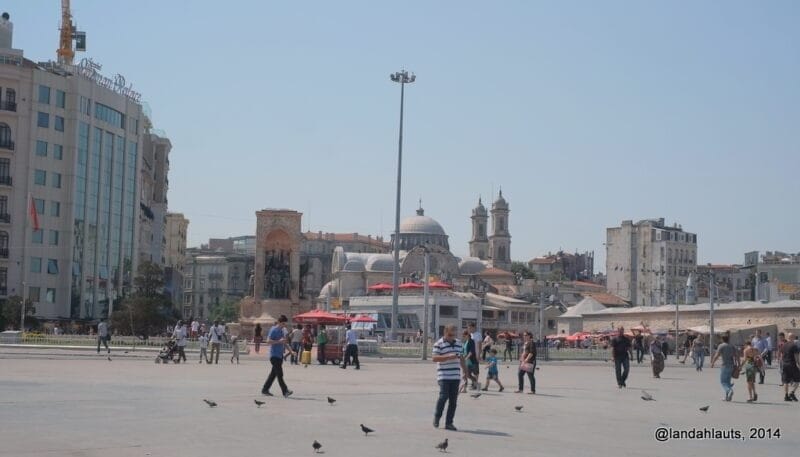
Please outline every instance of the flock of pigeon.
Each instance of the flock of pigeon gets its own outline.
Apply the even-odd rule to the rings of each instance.
[[[435,446],[435,448],[442,452],[446,453],[449,445],[448,439],[446,438]],[[361,431],[367,436],[371,433],[375,433],[375,430],[368,427],[363,424],[360,424]],[[315,453],[319,453],[323,445],[316,440],[313,441],[312,446]],[[202,399],[210,408],[214,408],[218,406],[217,402],[207,399]],[[334,406],[337,400],[331,397],[327,397],[327,401],[330,406]],[[254,399],[254,404],[259,408],[265,404],[266,402]],[[521,412],[523,408],[522,404],[514,407],[517,412]],[[471,394],[470,396],[475,399],[480,397],[481,393]],[[647,394],[651,400],[655,400],[648,394]],[[706,410],[709,408],[705,406]]]

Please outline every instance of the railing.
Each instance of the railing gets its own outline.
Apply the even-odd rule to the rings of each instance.
[[[15,102],[3,101],[1,102],[0,103],[0,110],[16,112],[17,110],[17,105]]]
[[[0,148],[4,149],[13,150],[15,149],[15,143],[12,141],[2,141],[4,142],[0,142]]]
[[[97,337],[88,335],[59,335],[30,333],[26,333],[22,339],[21,344],[50,346],[59,347],[69,346],[76,347],[97,347]],[[109,346],[113,347],[131,349],[140,348],[156,350],[161,348],[170,338],[164,337],[150,337],[144,341],[138,337],[126,336],[112,336],[109,342]],[[186,350],[193,351],[199,351],[199,343],[195,340],[187,340]],[[236,342],[244,354],[248,349],[246,341],[243,339]],[[232,345],[229,343],[221,343],[221,351],[232,351]]]
[[[4,213],[6,214],[0,214],[0,223],[5,223],[7,224],[11,222],[11,218],[10,214]]]
[[[223,274],[221,273],[209,273],[208,275],[208,279],[213,281],[214,280],[222,280],[223,278]]]
[[[0,258],[8,259],[7,258],[9,257],[9,249],[7,248],[0,248]]]
[[[12,186],[12,177],[10,176],[0,176],[0,185]]]

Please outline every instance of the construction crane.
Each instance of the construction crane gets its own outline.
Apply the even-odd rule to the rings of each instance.
[[[72,17],[70,9],[70,0],[61,0],[61,10],[62,16],[60,32],[60,45],[57,50],[58,62],[62,64],[72,65],[75,51],[85,51],[86,47],[86,36],[85,32],[80,32],[76,30],[76,26],[72,21]],[[75,40],[75,49],[73,49],[73,40]]]

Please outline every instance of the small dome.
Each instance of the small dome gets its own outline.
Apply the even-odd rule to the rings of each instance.
[[[370,256],[366,264],[366,270],[372,272],[392,272],[394,263],[392,254],[375,254]]]
[[[472,257],[470,258],[466,258],[460,261],[458,265],[460,274],[465,275],[475,275],[481,272],[486,269],[486,264],[481,260],[477,258]]]
[[[486,207],[482,204],[482,200],[479,196],[479,201],[477,206],[472,210],[473,215],[476,216],[487,216],[487,211]]]
[[[499,195],[498,197],[495,201],[492,206],[493,209],[508,209],[508,204],[506,200],[505,200],[503,196],[502,189],[499,191]]]
[[[343,271],[348,272],[363,272],[366,270],[363,261],[360,259],[348,259],[347,263],[344,266]]]

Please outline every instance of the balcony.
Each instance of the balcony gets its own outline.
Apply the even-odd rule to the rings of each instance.
[[[223,291],[222,288],[216,287],[211,287],[213,288],[209,288],[207,291],[209,295],[221,295]]]
[[[208,276],[208,278],[210,281],[221,280],[223,279],[223,274],[221,273],[209,273]]]
[[[10,176],[0,176],[0,185],[12,186],[12,177]]]
[[[11,222],[11,218],[10,214],[0,214],[0,224],[10,224]]]
[[[15,148],[15,143],[12,141],[4,141],[0,142],[0,149],[5,149],[13,151]]]
[[[0,248],[0,258],[5,259],[7,259],[9,256],[9,249],[7,248]]]
[[[4,101],[0,102],[0,110],[16,112],[17,110],[17,104],[14,102],[7,101]]]

